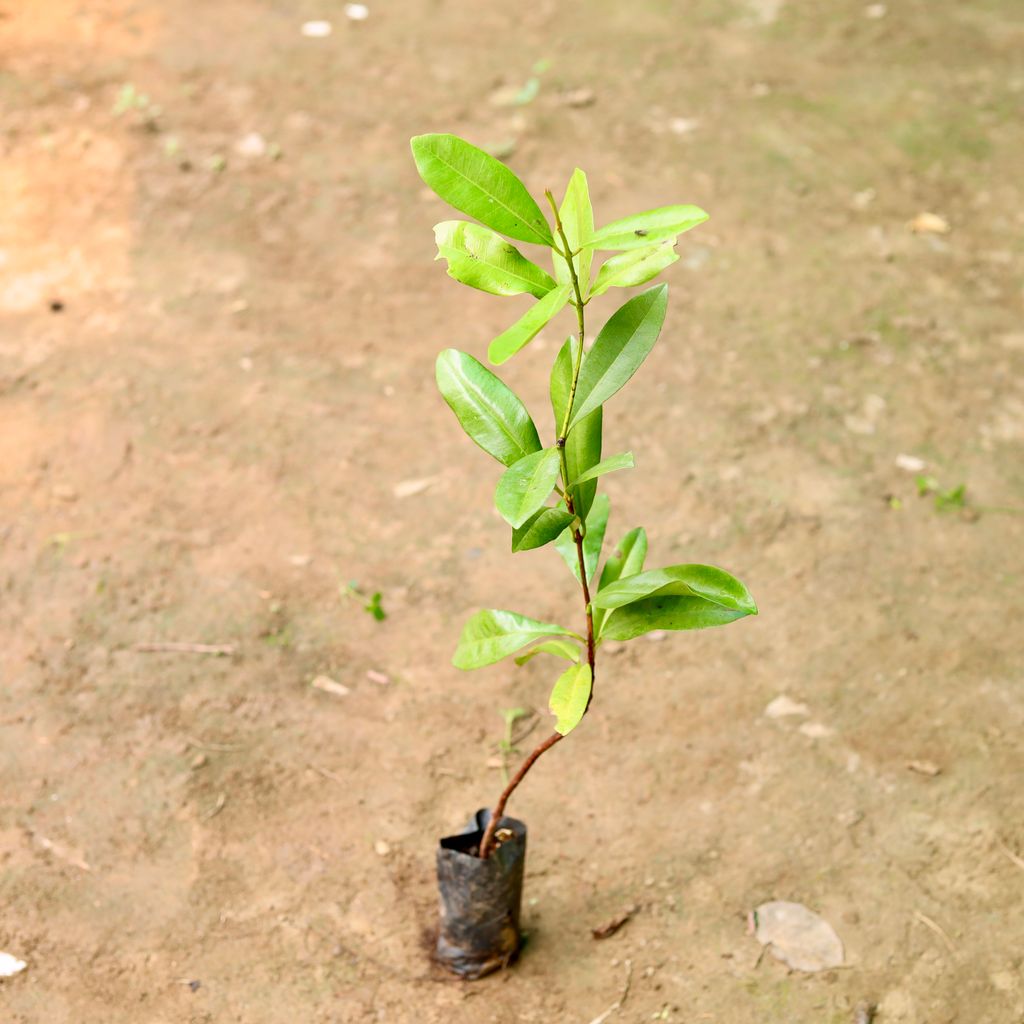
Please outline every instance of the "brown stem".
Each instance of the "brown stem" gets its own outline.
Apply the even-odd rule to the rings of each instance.
[[[487,859],[494,845],[494,835],[505,808],[508,799],[537,759],[547,750],[563,738],[561,734],[555,732],[540,744],[525,760],[515,775],[506,786],[493,810],[481,843],[479,855],[482,859]]]
[[[552,208],[557,230],[565,250],[564,255],[574,290],[579,332],[579,347],[563,423],[556,443],[560,451],[565,505],[571,515],[575,512],[569,488],[569,478],[564,447],[581,367],[585,335],[584,302],[572,255],[572,250],[551,191],[546,191],[546,196]],[[547,750],[564,737],[556,731],[528,756],[502,793],[492,813],[481,842],[479,854],[481,859],[487,859],[494,847],[494,836],[508,800],[537,759]],[[577,553],[587,624],[587,657],[591,675],[591,691],[584,714],[588,711],[592,700],[595,669],[595,643],[593,619],[583,546],[583,531],[575,528],[573,535]]]

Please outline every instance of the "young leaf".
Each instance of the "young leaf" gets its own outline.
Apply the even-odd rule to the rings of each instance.
[[[634,457],[629,451],[603,460],[584,472],[572,482],[575,486],[590,480],[594,480],[603,475],[623,469],[635,468]]]
[[[608,250],[622,250],[647,247],[657,242],[674,237],[694,227],[708,219],[708,213],[693,205],[676,205],[647,211],[618,220],[598,230],[583,243],[588,248]]]
[[[632,287],[645,283],[680,258],[674,248],[675,242],[672,238],[651,247],[626,251],[609,259],[601,266],[590,294],[596,296],[602,294],[611,287]]]
[[[549,708],[556,718],[555,730],[564,737],[580,723],[587,707],[592,689],[592,678],[589,663],[575,664],[562,674],[556,682],[549,699]]]
[[[726,624],[746,616],[749,612],[721,606],[699,597],[662,595],[642,599],[611,611],[602,626],[601,638],[624,641],[655,630],[691,630]]]
[[[455,349],[441,351],[436,364],[436,378],[440,392],[470,438],[480,447],[506,466],[510,466],[532,453],[540,451],[541,445],[535,425],[522,402],[504,383],[472,356]]]
[[[582,170],[576,168],[568,184],[559,214],[571,251],[579,249],[584,239],[591,237],[594,231],[594,220],[586,175]],[[593,249],[583,249],[573,259],[581,292],[585,297],[589,286]],[[557,281],[566,285],[572,281],[566,261],[556,253],[552,254]]]
[[[452,206],[506,236],[526,242],[549,246],[554,242],[550,227],[539,207],[519,178],[506,166],[482,150],[451,134],[431,134],[413,137],[411,147],[418,172],[425,183]]]
[[[646,531],[642,528],[635,528],[627,533],[619,544],[614,554],[608,558],[602,571],[598,587],[598,592],[620,579],[632,576],[642,572],[648,546]]]
[[[508,468],[499,480],[494,497],[495,506],[504,519],[515,528],[519,528],[536,512],[542,507],[553,490],[560,469],[560,457],[557,448],[549,448],[527,456]]]
[[[572,641],[553,639],[540,643],[515,659],[516,665],[521,666],[539,654],[545,653],[564,658],[572,662],[578,662],[580,658],[580,647]]]
[[[551,290],[525,313],[519,320],[491,342],[488,349],[488,359],[496,365],[503,363],[513,356],[536,336],[543,328],[568,302],[571,287],[563,284]]]
[[[512,552],[518,552],[541,547],[556,539],[575,518],[563,508],[555,508],[545,507],[533,515],[520,527],[512,531]]]
[[[601,330],[592,348],[584,357],[570,419],[570,428],[609,399],[631,378],[652,348],[660,332],[667,308],[667,285],[662,284],[633,297],[616,311]]]
[[[610,511],[610,500],[606,494],[600,494],[595,500],[586,521],[586,530],[583,540],[583,552],[588,582],[593,578],[599,559]],[[579,559],[572,531],[567,529],[555,542],[555,547],[575,577],[579,582]]]
[[[614,554],[608,558],[602,570],[597,588],[598,592],[617,580],[642,572],[648,545],[646,533],[643,528],[635,528],[627,533],[618,546]],[[595,634],[601,637],[604,621],[610,613],[607,609],[594,607],[593,614]]]
[[[578,477],[601,461],[603,414],[599,407],[569,432],[565,445],[566,465],[571,480]],[[550,386],[556,433],[561,431],[564,424],[576,355],[578,351],[578,340],[574,337],[570,337],[559,352],[553,365]],[[596,481],[589,481],[570,488],[574,510],[585,522],[593,502],[597,487]]]
[[[454,667],[469,670],[496,663],[530,643],[551,636],[578,636],[569,630],[554,624],[544,623],[510,611],[490,609],[480,611],[470,618],[464,628],[453,659]]]
[[[609,609],[615,609],[649,597],[677,596],[696,597],[726,609],[737,611],[745,615],[757,614],[757,608],[747,588],[738,580],[725,571],[713,566],[694,564],[683,564],[636,574],[608,584],[594,597],[593,606]]]
[[[449,220],[435,225],[435,238],[438,249],[438,259],[447,259],[449,276],[462,283],[494,295],[511,295],[528,293],[540,299],[555,286],[555,281],[542,269],[527,259],[510,243],[488,228],[465,221]]]

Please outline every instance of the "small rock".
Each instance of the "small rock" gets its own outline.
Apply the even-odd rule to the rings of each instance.
[[[190,767],[193,771],[206,765],[208,759],[206,754],[200,753],[195,756],[191,762]]]
[[[25,961],[20,960],[12,955],[5,952],[0,952],[0,978],[11,977],[26,969],[27,965]]]
[[[669,128],[672,133],[679,136],[683,136],[693,133],[699,126],[699,120],[691,118],[678,117],[669,120]]]
[[[289,564],[295,567],[302,568],[307,567],[312,561],[312,556],[308,554],[296,554],[289,556],[288,560]]]
[[[786,901],[772,901],[759,906],[754,912],[755,937],[774,957],[793,969],[809,972],[815,972],[842,966],[844,961],[843,945],[834,929],[819,915],[800,904]]]
[[[836,730],[833,728],[818,722],[809,722],[801,725],[799,729],[800,733],[812,739],[820,739],[832,737],[836,734]]]
[[[53,496],[58,500],[71,502],[77,500],[78,496],[77,490],[71,484],[56,484],[52,490]]]
[[[804,703],[795,701],[783,694],[772,700],[765,708],[764,715],[769,718],[776,719],[792,716],[808,716],[810,712],[809,707]]]
[[[243,157],[252,158],[256,158],[264,156],[267,151],[267,143],[263,136],[257,132],[250,132],[244,136],[236,143],[235,148],[236,152]]]
[[[875,21],[885,17],[887,13],[887,6],[883,3],[874,3],[867,6],[864,11],[864,16]]]
[[[907,769],[916,773],[931,777],[935,777],[941,773],[941,767],[934,762],[929,760],[908,760],[906,764]]]
[[[921,212],[908,225],[912,232],[920,234],[948,234],[951,229],[949,222],[939,215],[929,212]]]
[[[369,10],[367,6],[359,3],[347,3],[344,7],[344,13],[350,20],[357,21],[363,21],[367,19],[369,15]]]
[[[490,769],[500,769],[505,767],[505,762],[503,758],[499,756],[492,756],[486,760],[486,767]]]
[[[916,473],[923,471],[926,467],[926,461],[916,456],[901,453],[897,455],[895,462],[897,467],[907,472]]]
[[[592,89],[581,87],[562,94],[561,98],[561,102],[566,106],[574,108],[583,108],[593,105],[596,101],[596,95]]]
[[[851,199],[851,206],[857,210],[865,210],[869,207],[876,197],[876,190],[873,188],[869,188],[856,192]]]
[[[438,476],[429,477],[409,480],[398,483],[393,488],[393,494],[395,498],[402,499],[417,495],[425,491],[439,480]]]
[[[386,841],[382,839],[378,839],[374,844],[374,849],[377,854],[382,857],[386,857],[390,854],[391,850],[390,844]]]
[[[330,36],[333,30],[330,22],[322,20],[314,20],[303,23],[301,27],[301,34],[308,38],[324,38]]]
[[[371,669],[366,672],[366,678],[370,681],[378,685],[385,686],[390,684],[390,678],[387,674]]]
[[[324,692],[332,694],[336,696],[346,696],[351,693],[350,688],[324,675],[317,675],[311,682],[311,686]]]

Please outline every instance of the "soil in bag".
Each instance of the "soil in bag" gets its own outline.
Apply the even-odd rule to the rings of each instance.
[[[488,808],[478,811],[463,833],[441,839],[437,853],[437,868],[440,902],[440,928],[436,949],[437,960],[449,970],[467,979],[479,978],[511,962],[518,952],[520,944],[519,922],[526,847],[526,825],[516,819],[503,817],[496,832],[499,842],[487,860],[480,860],[477,853],[490,817]]]

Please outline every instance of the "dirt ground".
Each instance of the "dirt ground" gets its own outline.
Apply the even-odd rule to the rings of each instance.
[[[1024,19],[1019,0],[551,2],[513,7],[418,0],[373,3],[365,22],[347,19],[340,0],[3,0],[0,4],[0,540],[2,547],[0,738],[0,946],[30,966],[0,985],[3,1024],[590,1022],[630,991],[609,1022],[850,1022],[859,1000],[878,1003],[880,1024],[1024,1022],[1024,656],[1022,652],[1024,509]],[[490,501],[498,467],[464,439],[432,384],[435,352],[451,344],[478,353],[523,307],[456,286],[433,261],[432,224],[448,215],[414,175],[407,138],[438,129],[501,149],[533,189],[561,189],[576,164],[588,170],[599,221],[672,201],[702,204],[713,219],[682,240],[663,338],[632,386],[608,407],[606,451],[635,450],[639,468],[608,478],[614,536],[646,525],[652,565],[701,560],[729,568],[751,587],[762,613],[727,629],[638,641],[600,661],[595,704],[583,727],[541,761],[510,807],[530,825],[524,957],[514,969],[474,985],[447,980],[427,961],[423,938],[435,921],[434,842],[498,795],[502,708],[545,706],[550,664],[460,674],[449,661],[463,618],[480,606],[510,607],[546,620],[580,616],[573,582],[551,549],[514,557]],[[821,913],[843,938],[848,966],[823,974],[789,973],[747,934],[747,913],[764,899],[794,899]],[[568,319],[506,368],[545,425],[547,369]],[[944,493],[966,483],[967,507],[938,510],[897,457],[917,457]],[[350,580],[383,596],[383,623],[338,591]],[[597,943],[589,930],[635,902],[640,911],[616,936]],[[139,650],[153,641],[230,645],[230,655]],[[784,694],[807,712],[773,719],[764,708]],[[540,88],[530,103],[508,103],[533,74]],[[351,689],[342,697],[310,686],[321,674]],[[325,39],[300,33],[312,18],[333,23]]]

